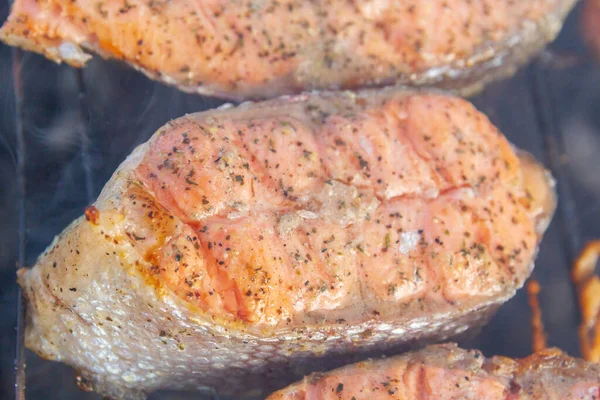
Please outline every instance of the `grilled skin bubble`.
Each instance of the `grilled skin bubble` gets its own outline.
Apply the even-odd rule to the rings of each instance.
[[[429,399],[446,400],[455,399],[524,400],[542,399],[549,400],[591,400],[600,398],[600,365],[569,357],[557,349],[543,350],[526,358],[513,360],[505,357],[486,358],[477,350],[462,350],[453,344],[430,346],[420,351],[386,359],[365,361],[326,373],[316,373],[308,376],[301,381],[271,395],[267,400],[396,400]]]
[[[184,116],[165,125],[148,142],[138,147],[115,173],[92,208],[72,224],[54,241],[32,269],[21,269],[18,276],[28,304],[27,346],[45,358],[63,361],[77,368],[88,387],[115,398],[141,398],[153,389],[213,386],[221,393],[252,395],[282,387],[316,368],[330,368],[362,357],[452,337],[484,323],[497,307],[512,296],[530,274],[537,245],[555,206],[550,176],[529,156],[517,153],[486,117],[465,100],[441,94],[386,90],[358,93],[324,93],[243,105]]]
[[[427,0],[310,1],[292,0],[233,1],[229,0],[192,1],[184,0],[15,0],[8,20],[0,32],[0,37],[5,43],[41,53],[53,60],[81,67],[90,57],[85,50],[122,60],[154,78],[188,91],[234,98],[261,98],[315,89],[349,89],[396,84],[431,85],[471,92],[487,82],[510,74],[555,37],[575,0]]]

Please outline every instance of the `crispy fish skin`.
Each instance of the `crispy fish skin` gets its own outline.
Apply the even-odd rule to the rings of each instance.
[[[454,344],[432,345],[419,351],[386,359],[370,360],[351,365],[326,373],[315,373],[296,383],[269,396],[266,400],[389,400],[400,399],[405,400],[431,398],[442,400],[458,399],[521,400],[543,399],[548,400],[587,400],[598,399],[600,395],[600,365],[573,358],[556,349],[547,349],[522,359],[512,359],[504,357],[485,358],[478,350],[462,350]]]
[[[390,85],[435,86],[467,94],[477,90],[490,81],[510,75],[558,35],[564,18],[577,0],[535,0],[521,1],[499,0],[372,0],[366,1],[326,0],[312,1],[286,0],[242,1],[220,0],[201,1],[175,0],[16,0],[9,18],[0,31],[0,39],[7,44],[38,52],[57,62],[65,62],[81,68],[90,57],[85,50],[124,61],[153,78],[187,91],[238,99],[249,98],[264,98],[316,89],[352,89]]]
[[[483,324],[502,303],[513,296],[531,272],[537,245],[554,211],[554,194],[551,176],[530,156],[517,153],[491,123],[467,101],[443,94],[387,90],[356,93],[321,93],[241,105],[188,115],[168,123],[123,162],[90,210],[60,234],[32,268],[19,270],[19,281],[27,299],[26,345],[43,357],[75,366],[90,389],[115,398],[137,399],[156,389],[209,387],[241,397],[269,393],[316,369],[336,367],[368,356],[450,338]]]

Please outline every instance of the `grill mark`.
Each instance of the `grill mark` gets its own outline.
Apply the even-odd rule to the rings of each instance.
[[[425,367],[423,366],[419,366],[419,370],[417,380],[417,392],[419,395],[419,400],[428,400],[429,398],[429,387],[427,383]]]
[[[393,118],[399,133],[398,138],[402,143],[406,145],[414,155],[428,167],[431,175],[436,182],[438,193],[448,189],[442,189],[439,181],[437,181],[440,176],[449,187],[450,190],[454,186],[450,184],[451,180],[446,167],[440,173],[434,169],[431,162],[436,162],[430,154],[425,155],[418,151],[416,146],[410,134],[405,134],[403,125],[400,119],[396,113],[389,113]],[[405,113],[411,99],[409,96],[404,103]]]
[[[263,164],[257,155],[251,150],[251,146],[242,139],[237,138],[233,143],[239,155],[243,157],[245,161],[249,164],[251,175],[258,177],[258,184],[267,190],[276,198],[281,196],[283,201],[282,209],[289,207],[294,203],[289,199],[284,197],[276,191],[271,189],[278,186],[274,179],[270,178],[269,170]],[[252,197],[255,198],[254,179],[249,179],[252,183]],[[274,206],[272,207],[275,209],[278,207]],[[251,160],[255,157],[255,161]],[[244,143],[246,146],[244,149]]]
[[[179,207],[173,193],[168,190],[162,190],[160,195],[165,197],[168,202],[168,206],[163,202],[159,201],[157,195],[150,188],[146,177],[144,176],[149,174],[149,170],[143,160],[138,167],[133,170],[134,180],[140,182],[140,186],[143,187],[144,192],[153,199],[155,204],[177,217],[180,220],[186,224],[191,225],[197,222],[187,217],[186,213]]]

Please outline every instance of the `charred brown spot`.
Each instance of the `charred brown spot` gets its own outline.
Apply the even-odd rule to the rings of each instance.
[[[80,375],[76,375],[76,384],[79,389],[86,392],[90,392],[94,390],[93,389],[90,382],[84,377]]]
[[[94,206],[93,205],[88,207],[85,210],[85,219],[95,225],[98,225],[99,219],[100,214],[98,209]]]

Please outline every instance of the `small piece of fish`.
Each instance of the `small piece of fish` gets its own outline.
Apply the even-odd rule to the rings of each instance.
[[[387,90],[358,93],[325,93],[288,98],[188,115],[164,125],[148,142],[138,147],[111,178],[96,203],[55,240],[32,269],[20,269],[18,278],[27,299],[27,346],[45,358],[62,361],[75,367],[88,387],[114,398],[139,398],[156,389],[213,386],[220,393],[235,393],[238,397],[273,391],[316,369],[334,367],[375,354],[446,339],[483,324],[496,309],[522,286],[532,269],[537,246],[555,207],[552,180],[542,167],[526,154],[518,154],[487,118],[465,100],[442,94]]]
[[[592,54],[596,61],[600,60],[600,0],[585,0],[581,8],[580,19],[580,27],[582,35]]]
[[[547,349],[522,359],[511,359],[504,357],[485,358],[479,351],[459,349],[455,344],[433,345],[419,351],[386,359],[365,361],[325,373],[314,373],[301,381],[271,395],[267,400],[406,400],[428,399],[445,400],[467,399],[480,400],[592,400],[600,398],[600,365],[573,358],[556,349]]]
[[[577,289],[579,300],[581,316],[581,323],[579,329],[579,335],[582,357],[589,361],[600,363],[600,277],[595,272],[597,263],[600,256],[600,240],[595,240],[587,243],[575,262],[572,269],[572,279]]]
[[[242,1],[220,0],[15,0],[10,16],[0,32],[0,39],[7,44],[38,52],[57,62],[63,61],[80,68],[91,58],[87,51],[122,60],[151,77],[186,91],[238,99],[271,97],[318,89],[353,89],[389,85],[435,86],[448,89],[456,89],[465,94],[478,90],[483,84],[511,74],[555,37],[575,0],[367,0],[357,1],[335,0],[280,0]]]

